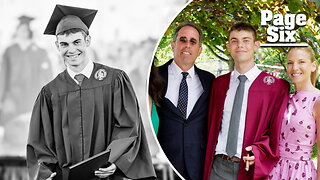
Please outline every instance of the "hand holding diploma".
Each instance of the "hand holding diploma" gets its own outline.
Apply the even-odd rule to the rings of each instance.
[[[243,157],[243,159],[245,163],[245,170],[248,171],[249,171],[249,167],[254,164],[255,157],[254,157],[252,149],[252,146],[249,146],[244,149],[248,152],[246,156]]]
[[[97,177],[101,178],[105,178],[113,174],[114,174],[114,173],[116,170],[116,166],[113,162],[111,165],[106,168],[100,168],[94,172]]]

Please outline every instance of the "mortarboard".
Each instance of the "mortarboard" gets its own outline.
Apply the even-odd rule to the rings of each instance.
[[[35,19],[33,17],[25,16],[27,15],[23,15],[18,18],[19,20],[19,25],[24,24],[30,25],[30,22]]]
[[[97,12],[97,10],[88,9],[76,7],[60,5],[56,5],[46,28],[44,32],[44,34],[52,35],[56,35],[64,31],[75,28],[79,28],[84,30],[84,31],[88,33],[88,30]]]

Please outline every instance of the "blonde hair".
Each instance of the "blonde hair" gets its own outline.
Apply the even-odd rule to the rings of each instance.
[[[314,86],[315,86],[317,78],[318,72],[318,63],[315,57],[315,54],[313,50],[310,46],[306,46],[308,47],[294,47],[289,49],[288,53],[293,50],[296,49],[305,50],[303,51],[307,52],[310,56],[311,63],[315,62],[316,64],[316,68],[314,72],[311,72],[311,81]]]

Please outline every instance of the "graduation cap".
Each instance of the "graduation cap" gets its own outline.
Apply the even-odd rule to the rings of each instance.
[[[51,17],[46,28],[44,32],[44,34],[52,35],[56,35],[64,31],[75,28],[79,28],[83,30],[88,34],[88,30],[97,12],[97,10],[88,9],[76,7],[60,5],[56,5]]]
[[[27,15],[23,15],[18,18],[19,20],[19,25],[23,24],[30,25],[30,22],[35,19],[33,17],[25,16]]]

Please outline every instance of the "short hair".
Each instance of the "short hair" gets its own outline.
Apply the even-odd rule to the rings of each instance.
[[[192,22],[187,21],[182,23],[177,27],[176,26],[173,36],[173,41],[175,42],[177,38],[178,34],[179,31],[184,27],[188,26],[192,27],[198,31],[199,35],[199,43],[201,47],[203,40],[203,35],[201,30],[196,24]]]
[[[316,69],[313,73],[312,71],[310,76],[311,78],[311,83],[315,86],[317,78],[318,70],[318,61],[316,60],[314,50],[309,46],[306,47],[293,47],[288,50],[288,53],[293,50],[297,49],[298,51],[298,49],[303,50],[309,54],[310,55],[310,59],[311,63],[315,62],[316,64]]]
[[[71,28],[73,29],[69,29],[65,31],[63,31],[57,34],[58,35],[67,35],[68,37],[68,35],[80,32],[82,33],[84,37],[87,37],[89,35],[89,31],[87,34],[83,29],[77,28]]]
[[[254,39],[254,41],[257,41],[258,40],[257,37],[256,29],[250,24],[243,22],[239,22],[235,24],[230,28],[228,38],[229,40],[230,36],[230,35],[232,31],[242,31],[240,30],[252,32]]]

